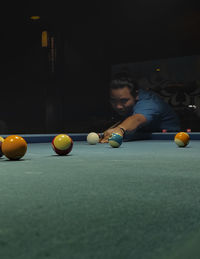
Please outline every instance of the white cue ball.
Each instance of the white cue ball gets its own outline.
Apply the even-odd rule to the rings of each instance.
[[[98,143],[99,141],[99,135],[97,133],[93,132],[92,132],[88,134],[87,137],[87,142],[92,145],[94,145]]]

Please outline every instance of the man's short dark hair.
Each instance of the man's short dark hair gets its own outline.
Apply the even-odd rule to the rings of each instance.
[[[130,90],[131,95],[136,98],[138,87],[137,81],[134,79],[133,79],[131,75],[125,72],[121,72],[116,74],[115,74],[112,79],[110,84],[110,88],[111,90],[116,89],[120,89],[126,87],[128,87]]]

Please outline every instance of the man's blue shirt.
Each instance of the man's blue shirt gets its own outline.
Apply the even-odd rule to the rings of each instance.
[[[141,129],[148,131],[162,131],[162,129],[166,129],[168,131],[179,131],[180,129],[179,120],[176,114],[172,108],[160,97],[155,93],[154,92],[140,89],[138,93],[138,99],[135,104],[133,108],[133,114],[131,115],[138,114],[142,114],[147,119],[147,123],[144,124],[146,125],[141,126]]]

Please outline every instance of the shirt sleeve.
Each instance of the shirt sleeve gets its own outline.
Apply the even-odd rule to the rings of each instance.
[[[159,111],[159,105],[150,99],[146,99],[148,100],[139,100],[134,107],[133,114],[141,114],[146,118],[148,123],[155,119],[159,116],[160,112]]]

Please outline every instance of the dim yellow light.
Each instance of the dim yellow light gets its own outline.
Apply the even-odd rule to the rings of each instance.
[[[33,20],[39,20],[40,18],[40,16],[31,16],[30,19]]]
[[[42,47],[47,47],[48,45],[48,33],[45,29],[45,31],[42,31],[42,35],[41,40]]]
[[[160,72],[160,68],[156,68],[156,71],[159,72]]]

